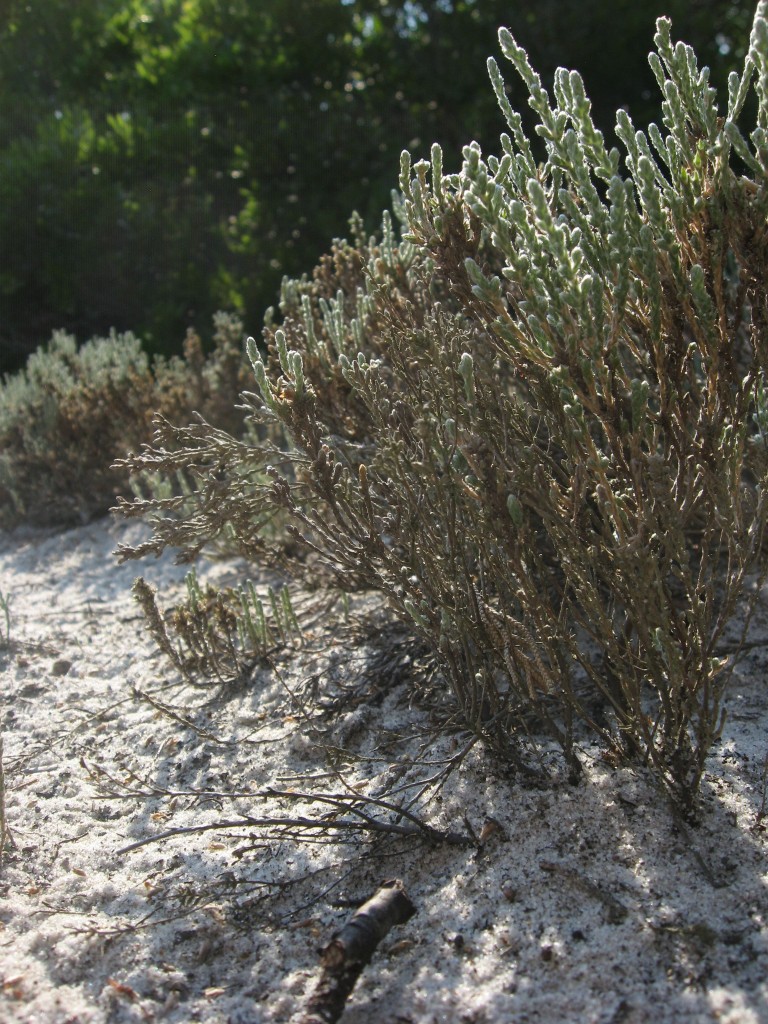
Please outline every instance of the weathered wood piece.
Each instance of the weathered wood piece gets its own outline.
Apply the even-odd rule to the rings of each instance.
[[[372,898],[362,905],[321,951],[322,974],[300,1024],[335,1024],[342,1015],[346,1003],[363,969],[370,961],[377,947],[393,926],[406,922],[415,913],[415,909],[400,880],[389,880],[382,885]]]

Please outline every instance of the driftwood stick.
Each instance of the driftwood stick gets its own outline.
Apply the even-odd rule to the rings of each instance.
[[[395,925],[404,923],[415,913],[415,909],[400,880],[391,880],[384,883],[369,901],[362,905],[321,951],[322,974],[300,1024],[335,1024],[342,1015],[346,1003],[363,969],[370,961],[379,943]]]

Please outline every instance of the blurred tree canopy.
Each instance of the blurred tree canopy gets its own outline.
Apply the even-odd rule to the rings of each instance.
[[[692,44],[719,87],[743,57],[754,9],[753,0],[540,0],[536,5],[499,0],[130,0],[8,0],[0,12],[0,371],[10,370],[59,327],[85,338],[114,328],[139,333],[151,351],[176,351],[189,324],[204,332],[215,309],[236,310],[255,333],[267,307],[276,301],[280,279],[309,269],[356,208],[373,231],[397,181],[399,153],[404,148],[425,157],[433,140],[443,144],[447,170],[458,167],[462,145],[474,139],[493,152],[504,126],[484,70],[487,55],[498,55],[497,27],[509,26],[548,85],[557,65],[580,69],[599,125],[611,133],[616,107],[627,106],[638,126],[659,115],[656,87],[647,62],[657,15],[671,15],[674,35]],[[508,75],[512,104],[525,110],[524,93]]]

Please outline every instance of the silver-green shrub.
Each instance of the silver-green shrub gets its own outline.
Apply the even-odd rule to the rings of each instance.
[[[614,757],[648,763],[684,811],[691,811],[708,751],[722,726],[723,696],[732,662],[722,653],[724,630],[737,612],[746,623],[764,566],[768,265],[768,5],[760,3],[742,76],[732,74],[724,112],[689,46],[671,43],[669,20],[660,19],[650,61],[663,96],[661,123],[638,131],[623,110],[616,117],[620,148],[609,148],[593,124],[580,75],[558,70],[553,102],[510,33],[500,30],[501,50],[528,87],[547,159],[539,164],[493,59],[488,71],[509,128],[495,157],[468,145],[460,173],[444,175],[440,150],[414,167],[403,156],[398,207],[407,229],[399,242],[387,218],[381,240],[338,245],[311,279],[285,283],[279,320],[265,329],[267,352],[249,344],[258,390],[243,397],[262,439],[241,442],[201,425],[159,432],[154,447],[131,459],[132,472],[154,467],[187,475],[186,498],[146,499],[124,509],[154,521],[155,540],[127,556],[173,544],[191,553],[225,533],[242,553],[315,576],[322,565],[339,586],[376,588],[433,648],[464,724],[512,765],[535,771],[537,735],[556,739],[573,773],[579,773],[578,736],[586,725]]]
[[[243,420],[234,403],[244,383],[245,362],[242,340],[242,324],[233,316],[220,312],[214,319],[214,343],[212,353],[205,357],[199,337],[190,331],[184,346],[184,358],[158,359],[152,366],[135,335],[112,332],[107,338],[95,338],[79,346],[73,336],[57,331],[49,343],[31,355],[25,369],[0,381],[0,526],[9,527],[22,523],[49,526],[79,523],[105,513],[128,484],[127,474],[112,463],[151,438],[153,417],[159,413],[172,420],[186,422],[194,411],[233,431]]]
[[[149,364],[137,338],[130,334],[112,334],[108,339],[94,339],[78,349],[75,337],[57,331],[47,346],[30,355],[26,369],[4,380],[0,388],[0,523],[11,526],[23,520],[36,525],[84,521],[109,507],[116,474],[109,464],[121,451],[111,443],[115,431],[108,429],[109,421],[130,423],[133,437],[139,437],[139,423],[143,411],[146,429],[151,413],[143,409],[137,384],[149,376]]]

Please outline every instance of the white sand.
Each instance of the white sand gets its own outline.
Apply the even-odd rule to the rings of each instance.
[[[505,777],[478,746],[450,777],[436,800],[422,802],[414,810],[437,828],[486,833],[482,847],[431,846],[411,839],[344,837],[334,845],[276,837],[255,826],[187,834],[122,853],[124,847],[171,829],[252,816],[312,815],[317,820],[328,808],[246,795],[271,787],[307,789],[309,775],[318,791],[401,786],[438,772],[436,762],[456,751],[456,739],[425,744],[427,712],[409,706],[409,689],[373,647],[348,649],[341,634],[321,649],[321,631],[306,649],[280,660],[281,674],[260,668],[248,687],[186,689],[146,635],[129,587],[140,572],[159,587],[164,607],[180,594],[184,571],[169,560],[118,566],[110,551],[140,528],[104,520],[63,534],[21,533],[0,538],[0,596],[10,597],[11,649],[0,650],[0,691],[8,824],[13,843],[0,875],[0,1020],[28,1024],[98,1024],[146,1021],[236,1023],[298,1019],[318,976],[317,948],[353,913],[346,901],[368,898],[386,878],[401,877],[418,913],[385,938],[347,1005],[344,1024],[412,1022],[598,1022],[605,1023],[768,1022],[768,886],[766,782],[768,699],[765,677],[768,611],[761,607],[750,636],[754,643],[733,679],[725,736],[711,756],[704,785],[706,811],[702,826],[685,834],[642,774],[589,761],[585,784],[536,789]],[[305,717],[346,688],[339,712],[312,723]],[[239,567],[221,562],[201,571],[223,579]],[[345,746],[358,756],[332,757],[328,745]],[[172,709],[177,719],[135,693],[139,690]],[[315,704],[295,699],[315,687]]]

